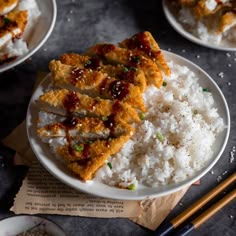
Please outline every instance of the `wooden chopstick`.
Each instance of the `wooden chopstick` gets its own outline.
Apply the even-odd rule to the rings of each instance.
[[[184,211],[179,215],[173,219],[171,221],[164,224],[155,231],[154,235],[162,236],[166,235],[176,228],[192,215],[203,206],[212,199],[223,190],[228,186],[233,183],[236,179],[236,173],[234,173],[216,187],[209,192]]]
[[[177,236],[184,236],[186,235],[193,230],[196,229],[202,224],[206,221],[212,216],[216,213],[227,204],[231,201],[236,198],[236,189],[235,189],[232,191],[216,203],[214,204],[199,216],[191,222],[186,225],[181,229],[174,234],[172,235]]]

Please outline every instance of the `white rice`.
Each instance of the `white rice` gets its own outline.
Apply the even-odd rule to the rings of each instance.
[[[190,8],[185,7],[181,7],[180,11],[179,12],[178,18],[180,22],[185,28],[185,29],[198,38],[204,42],[211,44],[217,45],[224,44],[230,46],[235,45],[236,43],[235,30],[236,32],[236,26],[231,27],[230,29],[221,34],[216,33],[217,29],[217,25],[213,23],[217,22],[217,18],[216,20],[213,16],[211,22],[209,17],[208,21],[199,20],[197,21],[194,17],[190,9]],[[207,24],[211,25],[211,30],[207,29]],[[209,7],[212,8],[211,1],[209,1]]]
[[[17,6],[14,10],[27,10],[28,12],[28,21],[23,35],[22,38],[11,40],[2,47],[0,51],[0,59],[2,58],[6,58],[6,55],[8,55],[8,58],[16,57],[21,56],[25,54],[29,51],[27,43],[31,34],[32,34],[34,28],[39,18],[41,13],[38,7],[36,0],[19,0],[19,2]]]
[[[131,184],[141,184],[153,187],[170,183],[183,181],[194,174],[206,165],[212,158],[212,145],[214,144],[215,138],[224,128],[223,119],[219,117],[217,110],[214,106],[214,101],[211,93],[202,91],[202,89],[199,85],[197,76],[185,66],[175,65],[171,62],[169,65],[172,71],[172,76],[165,78],[167,86],[160,89],[153,87],[148,88],[144,95],[145,103],[148,109],[144,121],[136,126],[136,133],[123,147],[120,152],[115,155],[108,160],[112,166],[112,170],[105,164],[97,173],[96,178],[108,185],[127,187]],[[156,135],[158,133],[162,134],[163,141],[159,140]]]

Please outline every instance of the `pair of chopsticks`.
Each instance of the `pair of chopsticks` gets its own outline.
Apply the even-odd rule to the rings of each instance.
[[[175,218],[159,227],[154,233],[155,236],[164,236],[168,234],[173,233],[172,231],[175,229],[202,207],[212,199],[218,194],[231,184],[235,182],[236,178],[236,173],[234,173],[216,187],[209,192]],[[184,226],[178,231],[175,233],[170,235],[179,236],[184,236],[186,235],[193,230],[196,229],[227,204],[231,201],[236,198],[236,189],[234,189],[220,200],[205,211],[196,218],[189,223]]]

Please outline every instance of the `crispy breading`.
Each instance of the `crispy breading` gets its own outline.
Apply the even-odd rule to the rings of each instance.
[[[145,111],[145,109],[141,91],[140,91],[139,87],[132,85],[134,84],[127,83],[108,76],[100,71],[94,71],[90,69],[82,69],[72,66],[63,64],[59,61],[54,60],[50,62],[49,66],[54,84],[58,86],[89,95],[94,97],[99,96],[103,98],[110,99],[115,99],[123,101],[128,103],[138,109]]]
[[[224,13],[221,17],[218,27],[218,29],[217,33],[222,33],[226,31],[232,27],[236,25],[236,13],[232,11],[231,11]]]
[[[10,40],[15,38],[22,34],[24,32],[26,24],[27,24],[28,16],[28,12],[26,11],[12,11],[4,17],[0,19],[0,47],[1,47]]]
[[[123,80],[129,83],[132,83],[140,88],[141,92],[145,91],[147,85],[145,76],[143,71],[138,69],[134,67],[126,67],[123,65],[116,65],[118,66],[110,65],[104,65],[102,61],[100,59],[78,54],[72,53],[68,53],[70,54],[64,54],[60,57],[60,61],[64,64],[70,65],[78,67],[82,69],[87,68],[92,68],[90,69],[101,71],[101,72],[106,74],[111,77],[113,77],[120,80]]]
[[[144,56],[154,61],[160,70],[162,71],[168,76],[171,74],[170,69],[165,60],[164,55],[163,55],[159,46],[153,37],[150,32],[146,31],[134,35],[130,38],[126,39],[120,43],[119,44],[120,47],[128,48],[128,49],[132,50],[136,53],[139,53]]]
[[[127,67],[133,67],[143,71],[145,75],[146,79],[148,85],[152,84],[158,88],[162,85],[163,81],[162,74],[161,72],[155,63],[151,60],[141,55],[141,53],[130,50],[129,50],[125,48],[118,47],[112,44],[98,44],[94,46],[88,49],[88,50],[85,55],[96,56],[97,56],[104,60],[105,63],[114,65],[121,64],[125,65]]]
[[[196,5],[191,9],[193,9],[194,17],[195,15],[196,19],[200,19],[207,16],[212,15],[221,10],[224,8],[230,7],[231,5],[231,3],[229,2],[218,4],[216,1],[216,6],[213,10],[208,8],[206,5],[206,0],[199,0]]]
[[[192,7],[196,5],[198,1],[199,0],[178,0],[178,3],[184,6]],[[176,0],[172,0],[170,1],[176,2]]]
[[[121,136],[114,138],[106,140],[97,140],[90,144],[77,144],[83,150],[79,151],[72,151],[68,145],[62,146],[57,149],[57,154],[65,160],[69,169],[70,169],[78,176],[83,180],[88,180],[92,179],[95,173],[100,167],[104,165],[108,157],[118,152],[121,148],[129,139],[132,135],[132,132]]]
[[[39,97],[40,106],[42,110],[55,113],[61,115],[66,115],[69,113],[70,115],[89,116],[102,118],[107,117],[113,114],[117,114],[115,115],[116,120],[122,120],[126,122],[139,122],[139,117],[135,109],[131,106],[129,104],[118,101],[114,101],[106,99],[97,98],[93,98],[86,95],[64,89],[57,89],[51,90],[46,92]],[[72,104],[68,110],[67,103]]]
[[[0,15],[4,15],[11,11],[17,6],[18,2],[18,0],[0,0]]]
[[[38,129],[37,132],[39,137],[42,138],[67,137],[65,138],[69,137],[74,140],[74,139],[82,141],[98,139],[106,139],[111,136],[116,137],[126,133],[127,132],[132,130],[130,125],[122,121],[116,121],[112,116],[112,129],[109,125],[109,116],[102,120],[98,118],[94,117],[84,117],[82,118],[70,117],[65,119],[61,122],[59,122],[47,125]]]

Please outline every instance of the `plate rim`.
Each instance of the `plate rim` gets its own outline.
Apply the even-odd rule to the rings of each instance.
[[[48,39],[50,36],[54,28],[56,22],[57,14],[57,7],[56,0],[50,0],[52,4],[52,10],[53,8],[52,17],[52,21],[51,21],[49,29],[45,35],[45,36],[39,43],[39,44],[34,47],[34,48],[24,55],[18,58],[17,58],[13,61],[6,64],[2,64],[4,65],[3,68],[0,68],[0,73],[4,72],[15,67],[23,62],[29,58],[41,48]],[[37,1],[39,0],[35,0]]]
[[[13,220],[17,218],[28,217],[32,218],[33,219],[41,220],[48,223],[54,227],[60,232],[61,236],[66,236],[66,234],[63,228],[53,220],[37,215],[28,214],[24,213],[22,213],[20,214],[14,215],[10,215],[5,217],[1,219],[0,220],[0,224],[4,223],[4,221],[12,220],[13,218]]]
[[[118,189],[111,186],[108,186],[113,189],[115,193],[111,196],[103,192],[104,191],[98,192],[94,192],[92,188],[88,189],[82,189],[69,182],[62,178],[61,178],[60,174],[53,171],[46,165],[45,161],[41,159],[38,155],[34,145],[31,138],[29,130],[30,120],[30,109],[32,105],[34,99],[35,91],[30,100],[29,105],[27,110],[26,121],[26,126],[27,136],[31,147],[36,157],[46,170],[50,173],[60,181],[78,191],[80,191],[97,196],[101,197],[114,199],[121,200],[142,200],[146,198],[153,198],[165,196],[178,191],[185,188],[185,187],[189,186],[204,176],[218,161],[222,155],[224,151],[228,141],[230,132],[230,127],[231,125],[229,108],[226,100],[223,93],[217,84],[207,72],[202,69],[197,65],[189,60],[181,56],[174,53],[162,50],[166,58],[175,57],[179,59],[185,63],[189,64],[194,67],[206,76],[211,83],[213,84],[220,96],[224,105],[226,111],[225,116],[225,121],[226,131],[220,151],[217,154],[211,162],[206,166],[201,169],[199,174],[193,176],[188,180],[183,181],[179,183],[175,186],[170,189],[166,190],[163,192],[159,192],[151,194],[137,194],[137,191],[133,191],[127,190],[131,195],[123,194],[119,195],[116,191]],[[41,82],[37,87],[35,92],[43,82],[51,75],[49,73]],[[83,182],[78,179],[75,179],[81,182]],[[155,189],[154,187],[149,189]],[[173,61],[176,59],[172,59]]]
[[[203,41],[192,34],[184,29],[183,27],[177,20],[170,11],[168,7],[168,5],[166,2],[169,0],[162,0],[162,6],[164,14],[168,22],[177,33],[178,33],[186,39],[201,46],[217,50],[222,51],[232,51],[232,52],[236,51],[236,46],[234,47],[230,47],[218,46],[214,44],[210,44],[206,42]]]

